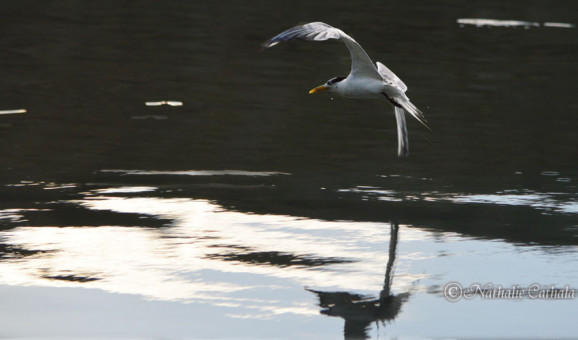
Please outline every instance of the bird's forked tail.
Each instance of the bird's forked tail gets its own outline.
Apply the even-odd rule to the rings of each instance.
[[[433,131],[427,124],[427,120],[426,120],[424,115],[423,114],[414,104],[410,102],[409,98],[407,98],[407,96],[400,97],[402,96],[394,96],[393,101],[402,107],[424,126],[429,130],[433,132]],[[397,115],[397,110],[396,112],[396,117]],[[398,122],[398,126],[399,128],[399,124]]]
[[[409,153],[409,148],[408,135],[405,117],[405,113],[403,108],[395,106],[394,108],[396,119],[397,124],[398,140],[398,157],[408,157]]]

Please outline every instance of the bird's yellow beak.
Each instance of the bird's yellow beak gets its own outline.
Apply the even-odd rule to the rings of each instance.
[[[320,86],[319,86],[309,91],[309,94],[313,94],[313,93],[321,91],[324,91],[330,88],[328,87],[330,86],[326,86],[325,84]]]

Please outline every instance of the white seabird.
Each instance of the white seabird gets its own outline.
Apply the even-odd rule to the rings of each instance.
[[[409,153],[408,136],[404,110],[408,112],[422,124],[431,131],[423,114],[406,96],[407,86],[390,70],[386,66],[379,62],[374,65],[370,58],[360,45],[351,37],[339,29],[321,22],[314,22],[294,27],[279,34],[263,44],[263,48],[269,48],[283,41],[298,39],[321,41],[332,39],[339,39],[345,44],[351,54],[351,71],[347,77],[335,77],[329,80],[324,84],[313,89],[309,93],[313,93],[326,90],[330,90],[344,97],[371,98],[380,98],[385,96],[393,105],[397,123],[398,137],[398,156],[407,157]]]

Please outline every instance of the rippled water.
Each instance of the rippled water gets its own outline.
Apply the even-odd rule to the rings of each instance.
[[[553,6],[537,1],[473,2],[435,1],[419,4],[366,2],[325,4],[308,2],[207,3],[182,1],[125,3],[11,2],[4,5],[1,26],[0,157],[0,338],[59,338],[228,339],[487,338],[576,337],[576,299],[490,299],[477,296],[451,303],[444,295],[448,283],[528,287],[532,285],[578,288],[578,171],[576,81],[576,5],[572,2]],[[388,102],[309,96],[307,90],[349,70],[348,54],[338,42],[281,44],[261,53],[259,44],[287,27],[318,19],[346,30],[365,47],[369,55],[393,69],[409,86],[408,95],[431,121],[433,134],[409,121],[410,158],[397,159],[395,121]]]

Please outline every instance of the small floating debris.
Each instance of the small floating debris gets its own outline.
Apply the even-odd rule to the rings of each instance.
[[[537,22],[532,22],[512,20],[500,20],[492,19],[470,18],[461,18],[456,21],[461,25],[473,25],[477,27],[489,26],[496,27],[523,27],[528,28],[533,26],[538,27],[541,25]]]
[[[543,26],[547,27],[566,28],[575,28],[575,24],[565,23],[549,22],[545,22],[544,21]]]
[[[556,179],[557,182],[568,183],[569,183],[573,180],[571,178],[561,177],[560,177]]]
[[[164,105],[173,106],[183,106],[183,102],[177,101],[153,101],[149,102],[145,102],[145,105],[148,106],[160,106]]]
[[[0,115],[16,114],[25,113],[28,111],[25,109],[16,109],[14,110],[0,110]]]
[[[290,173],[271,171],[256,171],[234,170],[197,170],[175,171],[165,171],[143,170],[134,170],[112,169],[104,169],[99,172],[108,173],[120,173],[124,175],[177,175],[200,176],[220,176],[224,175],[235,176],[253,176],[258,177],[262,176],[291,175]]]
[[[472,25],[478,27],[488,26],[489,27],[522,27],[527,29],[533,27],[538,27],[542,26],[545,27],[568,28],[574,28],[576,25],[568,23],[546,22],[541,24],[538,22],[523,21],[515,20],[501,20],[493,19],[471,18],[461,18],[456,21],[462,27],[465,25]]]
[[[539,174],[543,176],[553,176],[555,177],[560,175],[560,173],[556,171],[543,171]]]

